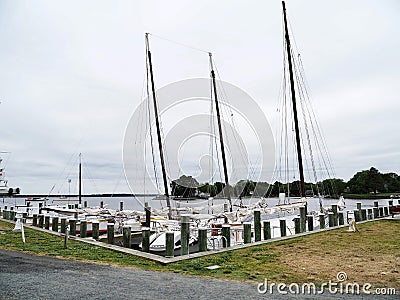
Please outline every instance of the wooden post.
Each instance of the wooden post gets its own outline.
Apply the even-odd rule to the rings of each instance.
[[[299,234],[301,232],[300,229],[300,218],[301,217],[297,216],[292,220],[294,220],[295,230],[295,234]]]
[[[283,237],[287,235],[286,230],[286,220],[284,219],[280,219],[280,229],[281,237]]]
[[[377,207],[373,207],[373,213],[374,219],[378,218],[379,216],[379,208]]]
[[[307,221],[308,227],[308,231],[313,231],[314,227],[314,219],[313,215],[307,215]]]
[[[271,232],[270,221],[263,221],[263,226],[264,240],[272,239],[271,238]]]
[[[175,245],[174,240],[174,233],[173,231],[170,231],[166,232],[166,246],[165,244],[166,250],[165,257],[174,257],[174,249]]]
[[[373,218],[373,209],[372,208],[368,208],[367,211],[367,216],[368,220],[374,219]]]
[[[363,219],[360,218],[362,218],[360,210],[355,210],[354,212],[354,216],[355,222],[359,222]]]
[[[142,251],[145,252],[149,252],[150,250],[150,228],[146,227],[143,227],[142,230]]]
[[[80,237],[82,238],[86,238],[87,236],[87,221],[85,220],[81,220],[80,223]]]
[[[108,223],[107,226],[107,242],[110,244],[114,244],[114,223]]]
[[[92,221],[92,238],[96,240],[100,239],[99,238],[99,221]]]
[[[384,215],[384,211],[383,207],[379,207],[379,217],[383,217]]]
[[[307,207],[304,206],[300,207],[300,230],[301,232],[305,232],[306,230],[306,208]]]
[[[334,216],[333,212],[328,212],[329,227],[334,227]]]
[[[321,213],[319,215],[319,221],[320,229],[325,229],[326,225],[325,227],[325,214]]]
[[[43,214],[39,214],[38,219],[38,227],[43,228],[44,224],[44,216]]]
[[[243,227],[244,235],[243,233],[244,238],[244,242],[245,244],[250,243],[251,243],[251,223],[249,222],[245,222],[243,223]]]
[[[123,246],[127,248],[131,248],[131,227],[129,225],[125,225],[124,227],[123,225]]]
[[[367,213],[366,209],[361,209],[361,217],[362,221],[368,220],[367,219]]]
[[[37,214],[33,214],[32,217],[32,226],[37,226]]]
[[[254,230],[255,242],[260,241],[261,241],[261,221],[260,210],[254,210]]]
[[[28,213],[26,212],[25,211],[22,215],[22,222],[25,223],[26,223],[27,217],[28,217]]]
[[[64,249],[67,249],[68,247],[68,243],[69,231],[66,225],[65,229],[64,244]]]
[[[67,220],[64,216],[62,219],[61,217],[61,226],[60,230],[62,234],[63,232],[65,235],[67,228]]]
[[[120,203],[120,211],[123,211],[124,207],[124,203],[122,200]]]
[[[49,230],[50,226],[50,216],[45,216],[45,229]]]
[[[207,228],[199,228],[198,232],[199,240],[199,252],[207,251]]]
[[[332,211],[334,214],[334,225],[337,226],[338,224],[338,206],[337,204],[333,204],[331,205]]]
[[[190,227],[190,220],[188,215],[182,215],[181,218],[181,255],[188,255],[189,253],[189,241],[190,231],[189,233]]]
[[[52,220],[52,231],[58,232],[58,217],[53,217]]]
[[[339,220],[338,224],[339,226],[344,225],[344,212],[342,211],[341,210],[338,214],[338,222]]]
[[[75,236],[76,236],[76,226],[77,220],[75,219],[70,219],[69,222],[69,228],[70,226],[69,231],[70,235]]]
[[[231,243],[230,232],[230,227],[232,227],[228,224],[223,224],[222,227],[222,236],[224,237],[223,240],[223,248],[230,247]]]

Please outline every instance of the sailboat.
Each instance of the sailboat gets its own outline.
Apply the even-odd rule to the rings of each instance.
[[[277,145],[281,147],[277,151],[279,159],[276,171],[281,178],[284,186],[283,191],[279,190],[279,203],[288,203],[287,199],[294,193],[301,197],[299,202],[308,202],[306,195],[314,195],[318,197],[319,205],[319,212],[324,212],[323,203],[324,186],[322,185],[321,178],[331,179],[334,173],[332,164],[329,157],[327,147],[313,110],[306,82],[303,65],[300,54],[296,54],[296,49],[292,46],[289,31],[285,2],[282,0],[283,16],[284,38],[284,48],[285,48],[281,105],[277,110],[281,115],[281,127]],[[312,183],[308,184],[308,190],[306,190],[305,173],[307,173]],[[293,180],[297,185],[299,191],[293,190],[297,186],[288,183]],[[335,191],[331,191],[327,194],[336,194]],[[335,187],[329,187],[333,190]],[[289,148],[293,145],[293,149]]]

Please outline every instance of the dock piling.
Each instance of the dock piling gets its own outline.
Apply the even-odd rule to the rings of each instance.
[[[107,240],[108,244],[114,244],[114,223],[107,223]]]
[[[165,257],[174,257],[174,245],[175,247],[174,240],[174,233],[173,231],[170,231],[166,232],[166,252]]]
[[[146,227],[143,227],[142,230],[142,251],[145,252],[149,252],[150,250],[150,228]]]
[[[313,231],[314,227],[314,219],[313,215],[307,215],[307,221],[308,227],[308,231]]]
[[[76,236],[76,226],[77,220],[75,219],[70,219],[69,222],[69,234],[73,236]]]
[[[50,216],[45,216],[45,229],[49,230],[50,226]]]
[[[338,225],[340,226],[344,225],[344,213],[343,211],[339,211],[338,214]]]
[[[80,237],[83,238],[87,237],[87,221],[85,220],[81,220],[80,225]]]
[[[295,234],[299,234],[300,232],[300,218],[301,217],[297,216],[292,220],[294,221],[295,229]]]
[[[231,226],[228,224],[223,224],[222,227],[223,245],[224,248],[229,247],[230,247],[231,244],[230,229]]]
[[[377,207],[373,207],[373,213],[374,219],[378,218],[379,216],[379,208]]]
[[[367,219],[367,210],[365,209],[361,209],[361,217],[362,221],[366,221]]]
[[[37,214],[33,214],[32,219],[32,226],[36,226],[37,228],[38,224],[37,219]]]
[[[272,239],[271,238],[271,232],[270,221],[263,221],[263,228],[264,240]]]
[[[58,217],[53,217],[52,220],[52,231],[58,232]]]
[[[251,223],[249,222],[245,222],[243,223],[243,227],[244,235],[243,233],[244,238],[244,242],[245,244],[250,243],[251,243]]]
[[[182,215],[181,218],[181,255],[188,255],[189,253],[189,248],[190,222],[189,215]]]
[[[43,228],[44,224],[44,216],[43,214],[39,214],[38,219],[38,226],[39,228]]]
[[[64,217],[62,217],[61,220],[61,226],[60,230],[62,234],[63,232],[65,235],[67,228],[67,219]]]
[[[334,227],[334,213],[332,212],[328,212],[329,227],[332,228],[330,227]]]
[[[325,229],[326,225],[325,227],[325,214],[321,213],[319,213],[319,221],[320,229]]]
[[[260,241],[261,241],[261,214],[260,210],[254,210],[254,230],[255,242]]]
[[[307,207],[303,206],[299,208],[300,210],[300,230],[301,232],[305,232],[306,230],[306,208]]]
[[[199,228],[198,234],[199,238],[199,252],[207,251],[207,228]]]
[[[99,238],[99,221],[93,221],[92,224],[92,235],[93,239],[98,240]]]
[[[123,225],[123,246],[127,248],[131,248],[131,227],[129,225],[125,225],[124,227]]]
[[[333,216],[334,220],[333,218],[334,222],[334,226],[338,226],[338,205],[336,204],[332,204],[331,206],[333,214],[334,214]]]
[[[283,237],[287,235],[286,228],[286,219],[280,219],[280,231],[281,237]]]

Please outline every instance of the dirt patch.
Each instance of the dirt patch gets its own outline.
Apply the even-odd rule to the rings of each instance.
[[[359,226],[360,232],[356,233],[349,232],[345,229],[337,230],[328,234],[324,233],[316,234],[311,239],[306,238],[298,243],[292,244],[288,247],[283,245],[274,250],[281,254],[279,257],[280,262],[297,274],[298,279],[302,281],[307,280],[315,282],[325,282],[331,280],[337,282],[336,275],[340,272],[345,272],[348,278],[346,282],[356,282],[360,284],[369,283],[374,287],[400,287],[400,222],[391,222],[390,227],[386,221],[367,223]],[[397,241],[393,242],[394,237]]]

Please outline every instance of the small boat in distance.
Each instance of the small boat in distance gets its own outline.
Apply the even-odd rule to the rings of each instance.
[[[3,160],[0,156],[0,196],[12,196],[20,193],[20,188],[14,188],[8,187],[8,182],[4,177],[4,168],[2,165]],[[0,152],[1,153],[9,153],[7,152]]]

